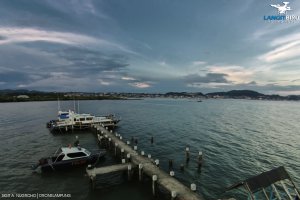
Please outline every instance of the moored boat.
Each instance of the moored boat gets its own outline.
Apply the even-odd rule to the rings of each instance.
[[[84,166],[90,164],[96,164],[101,159],[105,156],[106,152],[105,150],[99,150],[93,151],[91,152],[86,149],[81,147],[77,143],[75,144],[79,146],[71,147],[73,146],[66,147],[62,147],[57,150],[53,156],[41,158],[38,162],[38,163],[32,166],[32,169],[35,170],[39,168],[40,166],[41,171],[53,171],[66,169],[84,165]]]
[[[101,124],[105,126],[106,127],[112,128],[116,127],[120,120],[120,119],[114,116],[115,115],[100,116],[96,116],[89,114],[80,114],[70,110],[68,111],[59,111],[57,120],[52,120],[47,123],[47,127],[50,131],[55,132],[65,132],[75,130],[79,130],[88,129],[92,127],[92,125]]]

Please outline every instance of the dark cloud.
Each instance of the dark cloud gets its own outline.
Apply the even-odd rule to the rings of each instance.
[[[201,76],[197,74],[193,74],[185,76],[184,79],[187,83],[228,83],[230,82],[226,79],[227,75],[222,73],[208,73],[204,76]]]
[[[30,80],[29,76],[26,74],[18,72],[0,72],[0,78],[1,82],[11,83],[18,82],[24,82]]]
[[[70,64],[68,68],[73,70],[80,71],[85,74],[88,73],[95,73],[103,71],[121,71],[125,69],[129,64],[128,63],[128,59],[125,55],[117,54],[112,54],[104,53],[100,51],[96,51],[87,49],[73,48],[68,48],[60,51],[57,55],[66,60],[70,62]]]

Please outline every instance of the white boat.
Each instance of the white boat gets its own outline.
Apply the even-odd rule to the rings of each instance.
[[[42,171],[51,171],[62,170],[89,164],[95,164],[101,159],[105,156],[106,152],[105,150],[98,150],[91,152],[86,149],[81,147],[78,145],[79,146],[71,147],[72,146],[67,147],[63,147],[59,148],[53,156],[45,157],[40,159],[38,163],[34,165],[32,165],[32,169],[35,170],[39,167],[40,167]]]
[[[51,121],[47,123],[47,127],[52,131],[57,132],[62,132],[75,130],[79,130],[91,128],[94,125],[98,124],[102,125],[106,127],[114,128],[120,120],[113,115],[101,116],[96,116],[89,114],[80,114],[75,112],[71,110],[67,111],[59,111],[57,120],[51,120]]]

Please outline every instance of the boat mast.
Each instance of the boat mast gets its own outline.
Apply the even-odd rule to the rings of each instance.
[[[57,99],[58,109],[58,113],[60,110],[60,105],[59,96],[57,94]]]
[[[77,100],[77,111],[79,115],[79,100]]]
[[[73,101],[74,107],[74,111],[76,114],[76,107],[75,94],[74,97]]]

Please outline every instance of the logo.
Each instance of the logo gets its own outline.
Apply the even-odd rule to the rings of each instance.
[[[295,22],[300,20],[300,16],[292,15],[287,15],[287,11],[291,11],[292,10],[290,6],[289,7],[290,2],[283,2],[279,4],[270,4],[270,6],[277,9],[277,15],[266,15],[262,18],[266,21],[269,22],[273,22],[288,23]]]
[[[269,6],[276,8],[277,8],[278,12],[278,14],[286,14],[288,10],[289,11],[292,9],[288,6],[289,2],[283,2],[283,3],[282,7],[280,4],[275,4],[277,5],[272,4]]]

